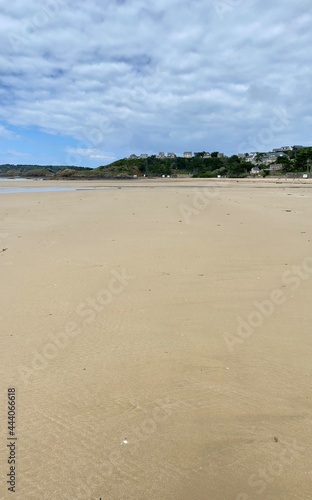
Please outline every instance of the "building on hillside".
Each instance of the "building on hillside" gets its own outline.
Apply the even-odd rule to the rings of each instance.
[[[246,155],[242,155],[245,157],[245,161],[248,162],[252,163],[256,163],[256,159],[257,153],[253,152],[248,154],[247,153],[247,157]]]
[[[289,156],[285,153],[281,152],[271,152],[264,154],[262,160],[262,164],[263,164],[267,166],[273,163],[279,158],[283,157],[287,157]]]
[[[167,158],[176,158],[176,154],[171,152],[172,153],[167,153]]]
[[[280,152],[270,152],[265,154],[265,157],[270,158],[284,157],[288,157],[288,155],[286,153],[282,152],[278,151]]]
[[[162,159],[165,158],[165,153],[164,152],[160,152],[157,156],[158,159]]]
[[[127,158],[131,160],[133,159],[137,159],[139,157],[137,155],[133,154],[132,154]]]
[[[271,150],[274,152],[280,152],[287,151],[291,151],[291,148],[289,146],[285,146],[283,147],[278,148]]]
[[[270,172],[273,172],[282,170],[283,166],[283,164],[271,164],[269,168]]]
[[[183,158],[192,158],[192,152],[184,152],[183,154]]]
[[[202,151],[204,152],[196,152],[194,153],[194,157],[203,158],[211,158],[211,154],[208,152]]]
[[[260,172],[260,171],[259,167],[252,167],[251,171],[249,172],[254,175],[261,173]]]
[[[148,154],[141,154],[139,158],[142,159],[147,159],[148,158]]]
[[[293,150],[302,149],[304,149],[304,146],[298,145],[294,145],[293,148]]]
[[[224,154],[222,153],[218,153],[217,158],[223,158],[224,156]]]
[[[274,158],[263,158],[261,163],[262,163],[263,166],[269,166],[276,161]]]

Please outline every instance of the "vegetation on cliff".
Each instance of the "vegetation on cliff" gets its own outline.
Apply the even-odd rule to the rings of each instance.
[[[51,179],[58,179],[63,178],[70,179],[131,178],[135,176],[140,177],[175,176],[179,174],[187,174],[196,177],[212,178],[217,176],[237,178],[250,175],[253,164],[236,155],[229,157],[219,155],[216,151],[211,158],[204,158],[204,154],[199,153],[191,158],[176,157],[172,158],[158,158],[154,155],[145,158],[127,159],[121,159],[107,165],[92,169],[83,167],[69,166],[12,165],[0,165],[0,177],[33,177]],[[305,172],[311,168],[312,162],[312,146],[298,150],[287,151],[287,155],[277,158],[276,162],[283,166],[277,174],[295,172]],[[260,169],[260,173],[265,176],[270,173],[268,166],[263,163],[265,153],[257,153],[256,162]]]

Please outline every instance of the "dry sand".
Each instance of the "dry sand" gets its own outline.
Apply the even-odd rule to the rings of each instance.
[[[0,310],[1,314],[1,498],[21,500],[277,500],[311,499],[312,420],[311,415],[312,360],[311,353],[312,209],[311,205],[312,183],[308,181],[227,181],[166,179],[154,181],[77,183],[77,185],[131,186],[127,189],[93,191],[1,194],[0,264],[1,280]],[[7,389],[15,386],[17,395],[17,445],[16,494],[8,492]],[[171,186],[171,190],[143,188],[144,186]],[[30,184],[1,182],[1,186]]]

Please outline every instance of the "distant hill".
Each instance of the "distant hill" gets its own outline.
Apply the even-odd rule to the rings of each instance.
[[[110,179],[139,177],[144,176],[148,177],[173,176],[180,174],[188,174],[194,177],[213,178],[219,176],[233,178],[249,176],[253,164],[236,155],[229,157],[220,155],[216,152],[211,154],[211,158],[205,158],[203,153],[197,153],[193,158],[171,157],[158,158],[154,155],[145,158],[121,159],[107,165],[92,169],[83,167],[46,165],[47,166],[29,165],[14,165],[10,164],[0,165],[0,177],[33,177],[51,179]],[[304,172],[312,168],[312,146],[298,150],[287,151],[285,157],[276,159],[275,161],[283,164],[281,172]],[[261,156],[265,153],[259,153],[259,166],[261,170],[261,175],[269,175],[269,168],[261,162]]]
[[[211,158],[205,158],[198,155],[191,158],[173,157],[175,158],[158,158],[154,155],[144,159],[139,158],[133,159],[124,159],[116,161],[110,165],[98,167],[95,171],[96,175],[107,174],[109,173],[115,176],[131,176],[135,175],[139,176],[156,177],[164,175],[176,176],[178,174],[189,174],[195,177],[216,177],[219,175],[233,177],[245,176],[249,174],[252,165],[243,161],[236,155],[229,158],[224,156],[218,158],[215,152],[215,156]]]
[[[104,178],[108,179],[125,178],[133,178],[134,175],[139,176],[156,177],[164,175],[176,176],[178,174],[189,174],[201,177],[215,177],[218,175],[227,175],[231,176],[248,175],[251,165],[241,161],[237,156],[229,158],[225,157],[219,158],[215,157],[211,158],[204,158],[200,157],[186,158],[177,157],[173,158],[158,158],[154,155],[144,159],[139,158],[135,159],[121,159],[107,165],[92,169],[88,168],[72,166],[62,166],[48,165],[44,166],[32,165],[14,165],[10,164],[0,165],[0,177],[37,177],[49,179],[58,179],[62,178],[71,179],[97,179]]]
[[[108,165],[95,168],[88,168],[72,166],[62,166],[48,165],[44,166],[40,165],[24,165],[6,164],[0,165],[0,178],[3,177],[31,177],[51,179],[57,179],[61,178],[74,179],[89,178],[87,179],[102,178],[126,178],[133,177],[133,175],[142,175],[139,167],[144,171],[144,164],[145,160],[131,161],[133,160],[120,160]]]
[[[79,167],[73,166],[65,166],[45,165],[47,166],[35,165],[4,164],[0,166],[0,177],[20,177],[18,176],[27,177],[51,177],[55,176],[55,174],[68,171],[68,170],[73,171],[78,174],[79,173],[85,173],[89,172],[93,170],[92,168]]]

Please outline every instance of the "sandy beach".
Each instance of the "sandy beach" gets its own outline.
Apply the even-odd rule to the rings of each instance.
[[[23,500],[311,500],[312,422],[311,418],[312,342],[311,336],[312,262],[312,180],[141,179],[134,181],[31,182],[0,181],[0,187],[89,187],[75,191],[0,193],[1,341],[1,499]],[[8,387],[16,390],[16,493],[8,491],[9,457],[7,415]]]

